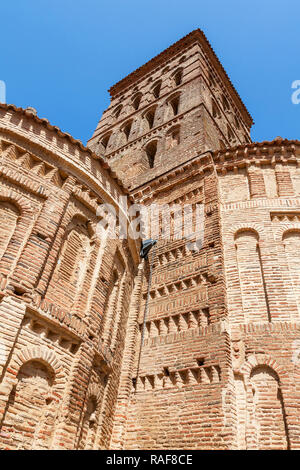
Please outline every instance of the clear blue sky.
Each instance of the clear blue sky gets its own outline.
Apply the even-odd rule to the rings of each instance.
[[[294,80],[300,80],[299,37],[300,0],[253,0],[248,2],[241,0],[153,0],[149,1],[135,0],[12,0],[1,3],[1,47],[0,80],[6,81],[7,93],[7,102],[23,107],[32,106],[36,108],[39,116],[48,118],[52,124],[57,125],[85,143],[91,135],[103,111],[109,103],[107,88],[195,28],[202,28],[255,121],[252,131],[252,139],[256,141],[270,140],[279,135],[291,139],[300,139],[300,105],[293,105],[291,101],[291,85]]]

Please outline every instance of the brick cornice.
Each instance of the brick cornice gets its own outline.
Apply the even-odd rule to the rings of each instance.
[[[136,202],[146,201],[144,199],[150,199],[160,192],[170,188],[179,183],[191,177],[191,171],[193,176],[207,172],[213,171],[213,166],[211,158],[211,151],[207,151],[190,160],[181,164],[174,168],[146,183],[132,190],[132,194]],[[181,175],[175,183],[174,179],[179,175]]]
[[[254,142],[245,144],[241,144],[234,147],[215,151],[212,153],[212,157],[218,172],[226,172],[228,168],[231,170],[235,168],[244,167],[251,165],[259,165],[270,164],[275,165],[279,163],[293,163],[299,165],[300,147],[300,141],[277,138],[272,141]]]
[[[107,174],[107,178],[112,178],[122,191],[126,194],[128,194],[128,190],[122,183],[119,179],[114,171],[110,167],[108,163],[101,157],[97,155],[89,148],[84,146],[80,140],[75,139],[69,134],[60,130],[59,127],[51,125],[48,120],[44,118],[40,118],[34,115],[29,111],[23,108],[19,108],[12,104],[6,104],[0,103],[0,108],[7,112],[11,112],[12,114],[16,114],[20,116],[29,118],[32,122],[40,125],[44,127],[53,132],[56,136],[64,138],[69,143],[78,149],[87,154],[92,158],[99,161],[102,168]],[[4,128],[1,124],[1,127],[8,132],[11,130],[8,127],[4,125]]]
[[[187,171],[190,170],[195,174],[203,174],[208,171],[214,171],[225,174],[229,170],[247,167],[251,165],[259,165],[270,164],[275,165],[279,163],[290,163],[300,165],[300,141],[277,138],[272,141],[257,142],[242,144],[232,148],[214,151],[207,151],[165,173],[142,185],[133,189],[131,193],[136,202],[142,202],[149,201],[162,191],[172,187],[179,182],[174,182],[175,177],[181,174],[180,182],[191,176],[190,171],[187,177]]]

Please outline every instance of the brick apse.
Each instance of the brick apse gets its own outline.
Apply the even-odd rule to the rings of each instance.
[[[252,143],[250,136],[252,119],[203,33],[195,30],[110,88],[111,103],[103,115],[87,147],[37,115],[33,108],[21,109],[11,105],[0,105],[0,449],[300,449],[300,142],[276,138],[273,142]],[[129,204],[204,204],[204,240],[200,251],[190,250],[184,240],[171,235],[169,240],[159,239],[155,249],[152,282],[149,286],[149,262],[139,258],[140,240],[110,238],[108,231],[98,234],[97,206],[107,202],[126,215],[120,201],[126,194]],[[143,329],[145,304],[149,287],[148,313]]]

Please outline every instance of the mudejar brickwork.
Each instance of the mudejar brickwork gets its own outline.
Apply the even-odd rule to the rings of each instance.
[[[252,143],[250,136],[252,119],[203,33],[195,30],[110,88],[111,103],[103,115],[87,147],[37,115],[33,108],[21,109],[11,105],[0,106],[0,449],[300,449],[300,142],[277,138],[271,142]],[[121,201],[125,195],[129,204],[204,204],[204,239],[199,251],[190,250],[183,238],[159,239],[154,251],[151,284],[150,277],[151,251],[148,262],[139,257],[140,239],[110,239],[109,229],[99,237],[97,207],[105,202],[122,211]],[[146,319],[144,313],[148,293],[149,299]]]

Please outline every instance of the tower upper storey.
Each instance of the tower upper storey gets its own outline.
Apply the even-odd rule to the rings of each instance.
[[[88,145],[96,153],[105,157],[124,183],[133,188],[154,178],[207,150],[214,150],[224,147],[229,147],[250,141],[250,129],[253,121],[246,108],[202,31],[196,29],[110,88],[111,102],[109,106],[104,112]]]

